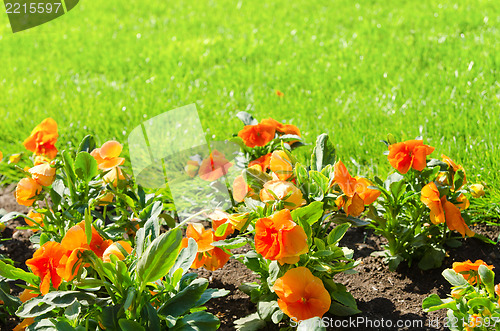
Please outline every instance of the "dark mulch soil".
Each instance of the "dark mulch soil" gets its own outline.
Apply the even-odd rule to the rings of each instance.
[[[422,300],[433,292],[444,298],[451,288],[441,275],[442,269],[451,267],[453,262],[458,261],[481,259],[499,269],[500,265],[500,247],[487,244],[473,238],[464,240],[461,247],[449,251],[442,268],[423,272],[415,265],[409,267],[403,262],[395,272],[390,272],[380,257],[370,256],[373,252],[381,250],[384,241],[369,230],[362,228],[350,228],[340,244],[355,250],[355,259],[360,259],[361,263],[356,268],[357,274],[337,275],[334,280],[345,285],[357,300],[358,307],[363,313],[350,317],[338,317],[326,315],[329,325],[328,330],[388,330],[391,322],[394,330],[398,319],[407,325],[396,329],[419,330],[443,330],[445,311],[440,311],[427,314],[421,308]],[[233,321],[256,311],[255,305],[251,303],[247,295],[238,290],[238,284],[255,281],[256,277],[238,261],[231,259],[222,269],[211,272],[201,269],[196,270],[200,276],[209,279],[211,287],[227,289],[231,291],[228,296],[212,300],[207,305],[208,311],[218,316],[222,323],[221,330],[234,330]],[[18,262],[19,267],[26,269],[25,260],[31,257],[34,250],[29,240],[32,231],[16,230],[16,226],[24,225],[23,219],[12,221],[2,234],[2,238],[13,238],[0,246],[0,253]],[[8,211],[28,211],[16,204],[11,192],[5,189],[0,192],[0,207]],[[500,227],[478,224],[473,230],[494,240],[499,237]],[[10,330],[19,321],[14,317],[0,325],[0,330]],[[500,272],[497,272],[496,284],[500,282]],[[13,288],[13,294],[19,293],[19,288]],[[245,251],[245,246],[236,252],[241,253]],[[278,329],[277,327],[269,326],[268,330]]]

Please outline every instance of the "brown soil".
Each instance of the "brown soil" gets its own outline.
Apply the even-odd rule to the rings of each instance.
[[[396,329],[419,330],[442,330],[446,312],[442,311],[426,314],[421,307],[423,299],[434,292],[444,298],[451,288],[441,275],[442,269],[451,267],[453,262],[458,261],[482,259],[500,269],[500,247],[487,244],[473,238],[464,240],[461,247],[449,251],[441,269],[422,271],[415,265],[409,267],[403,262],[395,272],[391,272],[379,257],[370,256],[373,252],[381,250],[384,242],[370,231],[363,228],[350,228],[340,244],[355,250],[354,258],[362,260],[356,268],[357,274],[345,274],[337,275],[334,280],[347,286],[358,302],[358,308],[363,312],[355,316],[342,318],[326,315],[331,326],[327,330],[381,330],[394,329],[398,320],[413,324],[407,328],[401,327]],[[208,304],[208,311],[218,316],[221,321],[221,330],[234,330],[233,321],[256,311],[255,305],[251,303],[247,295],[238,290],[238,284],[255,281],[256,277],[238,261],[231,259],[222,269],[211,272],[201,269],[196,270],[200,276],[209,279],[211,287],[224,288],[232,291],[228,296],[212,300]],[[2,234],[2,238],[13,238],[0,244],[0,253],[18,262],[18,267],[25,269],[24,261],[31,257],[34,250],[29,240],[32,231],[17,230],[16,226],[25,225],[22,219],[11,221]],[[0,192],[0,207],[8,211],[28,211],[16,204],[12,194],[5,189]],[[500,227],[478,224],[473,230],[494,240],[499,237]],[[10,330],[19,320],[13,317],[0,325],[0,330]],[[268,330],[277,330],[278,327],[269,325]],[[13,294],[19,293],[19,289],[14,286]],[[500,282],[500,273],[497,273],[496,283]],[[361,324],[352,324],[363,319],[367,319]],[[236,252],[240,253],[247,249],[243,247]],[[392,321],[393,329],[388,327]],[[286,326],[284,321],[281,326]],[[421,327],[415,323],[421,323]]]

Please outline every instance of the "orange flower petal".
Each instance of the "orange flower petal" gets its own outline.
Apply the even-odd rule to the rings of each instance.
[[[446,201],[443,206],[446,217],[446,223],[449,229],[453,231],[454,230],[460,233],[464,237],[466,236],[470,237],[474,236],[475,233],[469,229],[469,228],[462,217],[459,208],[452,203],[448,201]]]
[[[101,157],[104,159],[109,159],[116,158],[121,154],[123,147],[119,142],[112,140],[113,141],[108,141],[104,143],[101,147],[99,152]]]

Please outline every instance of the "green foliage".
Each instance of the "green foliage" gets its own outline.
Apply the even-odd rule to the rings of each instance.
[[[461,273],[458,273],[452,269],[445,269],[442,274],[445,278],[452,286],[451,294],[446,299],[442,299],[436,294],[432,294],[423,300],[422,307],[426,312],[436,311],[442,309],[447,309],[447,317],[451,320],[456,321],[449,326],[451,330],[500,330],[500,289],[495,292],[493,283],[495,275],[485,264],[481,264],[478,269],[472,268]],[[465,280],[465,274],[467,276],[469,281]]]

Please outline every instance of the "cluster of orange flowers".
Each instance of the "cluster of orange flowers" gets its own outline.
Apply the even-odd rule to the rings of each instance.
[[[253,125],[247,125],[237,134],[244,142],[246,146],[253,148],[257,146],[264,146],[275,138],[275,136],[277,133],[281,135],[296,135],[300,137],[300,130],[296,126],[289,124],[283,124],[271,118],[262,120],[259,124]]]
[[[463,236],[474,236],[474,232],[470,230],[461,215],[460,211],[468,208],[469,202],[465,195],[461,194],[458,198],[458,204],[454,204],[447,199],[446,195],[441,196],[435,182],[430,182],[421,190],[421,200],[430,210],[430,218],[433,223],[437,224],[446,222],[449,229],[457,231]],[[402,174],[407,173],[411,167],[417,171],[421,171],[427,166],[427,156],[431,154],[435,148],[424,144],[422,140],[412,140],[390,145],[388,158],[390,163],[396,170]],[[462,166],[458,165],[450,158],[442,154],[442,160],[450,167],[451,183],[449,181],[447,173],[440,173],[436,181],[439,184],[452,186],[452,190],[456,191],[461,189],[466,183],[466,179],[465,172]],[[453,187],[454,183],[454,174],[460,170],[464,173],[462,185],[457,188]]]
[[[82,264],[80,257],[82,252],[86,250],[91,250],[100,258],[105,262],[110,262],[109,256],[112,254],[116,255],[119,259],[123,259],[124,257],[116,243],[114,243],[110,240],[104,240],[92,225],[92,237],[89,245],[87,242],[87,237],[85,233],[85,224],[82,222],[69,229],[60,243],[51,241],[45,243],[34,253],[33,258],[26,261],[26,265],[30,267],[33,273],[40,278],[40,291],[43,295],[48,293],[50,289],[50,285],[57,290],[63,280],[70,281],[75,277]],[[133,250],[129,243],[122,241],[117,242],[129,253]]]
[[[21,179],[16,188],[15,193],[16,201],[20,204],[28,207],[33,205],[35,198],[42,190],[42,186],[50,186],[54,179],[56,170],[49,164],[50,160],[56,157],[58,151],[55,146],[58,137],[57,124],[53,119],[47,118],[34,128],[29,137],[23,143],[27,149],[35,153],[36,157],[34,163],[34,167],[25,170],[31,174],[31,177]]]

